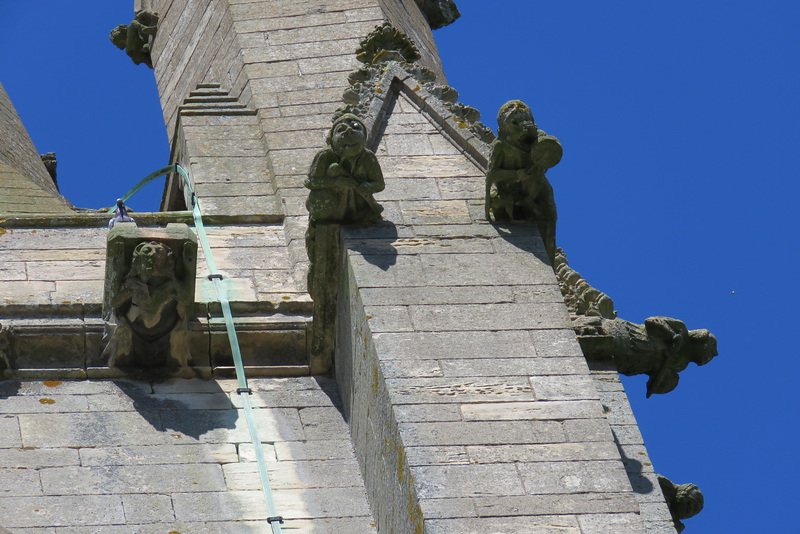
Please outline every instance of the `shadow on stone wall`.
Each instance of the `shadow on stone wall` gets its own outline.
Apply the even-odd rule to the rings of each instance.
[[[510,244],[521,250],[532,254],[543,263],[552,267],[550,259],[549,259],[543,242],[539,234],[539,231],[535,224],[529,223],[516,222],[514,223],[493,223],[493,225],[498,231],[499,236]]]
[[[209,432],[220,429],[234,429],[240,415],[228,396],[215,381],[205,381],[202,393],[180,395],[186,402],[161,395],[157,396],[152,393],[153,387],[142,388],[146,384],[115,379],[114,384],[133,401],[134,409],[151,425],[158,431],[170,431],[177,432],[196,439]]]
[[[21,386],[21,382],[17,380],[7,380],[5,381],[0,381],[0,399],[4,399],[15,396],[18,392]]]
[[[393,244],[398,238],[398,232],[394,222],[383,220],[374,226],[369,228],[368,232],[364,232],[369,238],[352,237],[361,233],[359,228],[347,231],[348,247],[361,255],[365,261],[385,271],[396,264],[398,252]]]

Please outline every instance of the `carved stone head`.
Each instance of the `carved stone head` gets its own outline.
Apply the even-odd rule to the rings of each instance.
[[[518,142],[525,140],[532,143],[536,140],[537,134],[537,129],[531,109],[525,103],[520,100],[511,100],[504,104],[500,109],[498,116],[498,132],[500,138]]]
[[[134,250],[130,275],[138,278],[145,282],[153,278],[174,278],[175,262],[172,251],[165,244],[154,241],[140,243]]]
[[[120,49],[123,50],[126,48],[127,43],[128,25],[119,25],[111,30],[110,37],[111,42]]]
[[[670,511],[679,519],[684,519],[692,517],[698,514],[704,508],[704,499],[703,494],[697,485],[690,483],[677,485],[676,491],[676,495],[673,506],[670,507]]]
[[[689,338],[692,343],[693,352],[690,359],[698,365],[703,365],[711,361],[714,357],[718,355],[716,338],[708,329],[699,329],[689,331]]]
[[[366,128],[363,122],[355,115],[347,113],[337,118],[332,127],[328,137],[328,141],[335,154],[341,158],[349,159],[354,157],[361,153],[364,149],[366,144]]]

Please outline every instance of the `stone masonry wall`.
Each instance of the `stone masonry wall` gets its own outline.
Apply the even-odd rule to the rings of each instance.
[[[122,533],[262,534],[271,532],[252,445],[234,380],[207,381],[195,379],[152,382],[123,380],[107,381],[0,381],[0,521],[13,532],[53,534]],[[335,387],[329,379],[299,378],[251,380],[252,400],[278,513],[285,518],[284,531],[321,534],[375,534],[375,528],[345,423],[339,411]]]
[[[63,227],[59,228],[2,228],[0,234],[0,324],[11,336],[7,351],[12,368],[35,373],[37,369],[62,370],[62,377],[85,377],[87,367],[105,366],[99,359],[102,349],[103,322],[101,316],[105,268],[107,230],[103,227],[82,228]],[[303,364],[306,358],[305,330],[310,312],[310,300],[306,292],[290,285],[293,271],[285,256],[285,240],[282,225],[252,225],[208,226],[207,231],[218,269],[224,275],[232,306],[236,313],[247,365],[264,365],[270,362],[267,352],[278,350],[289,365]],[[195,293],[197,321],[193,322],[193,353],[199,365],[229,365],[230,355],[213,285],[207,278],[208,272],[203,254],[200,249]]]
[[[380,532],[466,533],[556,531],[570,533],[645,533],[639,507],[573,329],[536,227],[524,225],[498,227],[483,221],[483,171],[421,110],[424,105],[412,90],[401,92],[387,110],[386,125],[376,151],[386,176],[386,190],[379,195],[386,221],[373,228],[342,230],[346,254],[341,285],[336,370],[355,446]]]

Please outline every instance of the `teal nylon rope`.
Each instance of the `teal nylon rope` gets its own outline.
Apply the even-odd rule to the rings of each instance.
[[[203,222],[199,202],[193,190],[188,174],[180,165],[171,165],[162,168],[146,176],[121,198],[124,203],[149,182],[163,175],[176,172],[183,178],[185,185],[191,196],[193,220],[206,260],[209,271],[209,278],[213,283],[219,303],[220,303],[233,356],[238,387],[237,392],[242,400],[244,412],[255,454],[263,492],[266,502],[269,515],[268,520],[274,534],[281,534],[281,524],[283,520],[276,511],[268,473],[266,467],[266,462],[258,432],[250,400],[251,391],[248,386],[244,370],[240,348],[228,297],[222,282],[222,276],[217,270]],[[112,208],[108,213],[113,213],[116,208]]]

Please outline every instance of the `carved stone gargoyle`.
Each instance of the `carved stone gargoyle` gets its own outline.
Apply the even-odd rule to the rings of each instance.
[[[169,224],[166,229],[138,229],[134,222],[117,223],[109,232],[107,247],[107,261],[103,315],[106,322],[106,343],[102,357],[108,358],[108,367],[135,368],[187,368],[191,362],[188,334],[188,322],[193,317],[197,251],[197,238],[186,224]]]
[[[557,212],[552,188],[544,172],[560,162],[563,151],[558,139],[538,129],[530,108],[521,100],[512,100],[502,106],[498,115],[498,136],[491,144],[486,180],[486,203],[485,208],[487,220],[496,222],[507,221],[531,221],[537,224],[551,263],[553,263],[556,249],[556,230]]]
[[[308,276],[308,290],[314,301],[314,319],[312,335],[312,372],[325,372],[333,352],[334,340],[339,257],[339,229],[342,224],[362,225],[377,222],[383,209],[374,199],[373,194],[382,191],[385,185],[381,169],[374,153],[366,148],[367,131],[364,124],[358,116],[346,113],[335,119],[328,136],[329,147],[319,152],[314,158],[305,185],[310,191],[306,204],[309,214],[309,225],[306,235],[306,245],[310,264]]]
[[[158,20],[158,15],[149,11],[139,11],[129,25],[119,25],[112,30],[109,37],[112,43],[125,52],[133,60],[136,65],[143,63],[152,69],[151,49],[157,32]]]
[[[662,475],[656,474],[658,481],[663,493],[672,517],[677,532],[681,533],[685,527],[681,520],[695,516],[704,508],[704,499],[702,491],[694,484],[689,483],[677,485]]]
[[[573,326],[584,354],[588,360],[613,360],[618,372],[627,375],[648,374],[647,397],[655,393],[661,394],[670,392],[677,386],[680,372],[686,369],[690,361],[703,366],[717,355],[717,339],[706,329],[689,330],[683,321],[666,317],[651,317],[646,319],[644,324],[633,323],[617,317],[612,300],[605,294],[592,287],[570,267],[562,250],[558,249],[554,265],[560,287],[571,316]]]

